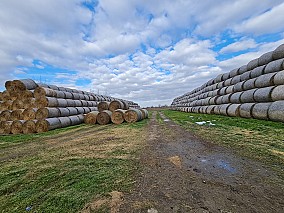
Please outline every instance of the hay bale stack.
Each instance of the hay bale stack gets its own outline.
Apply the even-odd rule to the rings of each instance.
[[[96,124],[97,120],[97,116],[99,113],[99,111],[94,111],[90,112],[84,116],[84,123],[89,124]]]
[[[252,89],[250,90],[244,91],[241,96],[240,99],[241,103],[251,103],[255,102],[254,96],[254,92],[255,93],[257,89]]]
[[[142,113],[142,119],[147,119],[149,115],[148,111],[145,109],[139,109]],[[208,104],[207,103],[207,105],[208,105]]]
[[[23,131],[24,134],[28,134],[35,133],[36,131],[36,124],[37,120],[26,120],[23,125],[22,127]]]
[[[275,77],[276,73],[268,73],[270,74],[265,74],[257,78],[255,82],[255,87],[260,88],[272,86],[274,85],[274,75]]]
[[[237,93],[233,93],[230,98],[230,102],[234,104],[238,104],[241,103],[241,99],[240,101],[241,95],[244,93],[242,92],[235,92]]]
[[[257,119],[268,120],[268,110],[270,106],[273,103],[256,103],[253,108],[252,111],[252,117]]]
[[[49,89],[51,88],[41,87],[37,87],[34,91],[34,96],[36,99],[40,99],[47,96],[48,97],[56,97],[56,93],[55,90]]]
[[[18,99],[17,99],[13,101],[12,106],[12,110],[23,109],[24,107],[24,102],[22,100]]]
[[[11,129],[11,133],[14,134],[19,134],[23,132],[23,125],[25,121],[23,120],[16,120],[12,122]]]
[[[39,108],[36,113],[36,119],[39,120],[47,118],[60,117],[60,112],[58,108],[52,108],[46,107],[48,108]]]
[[[104,101],[100,102],[99,101],[98,108],[99,113],[100,112],[105,110],[109,110],[109,108],[110,102]]]
[[[124,114],[124,118],[126,122],[131,123],[137,122],[142,120],[143,119],[141,111],[137,109],[131,109],[127,110]]]
[[[58,100],[57,98],[49,97],[43,97],[39,99],[36,99],[36,105],[38,108],[51,107],[58,107]],[[65,103],[66,101],[65,99],[61,99],[62,101],[64,100]]]
[[[273,61],[266,65],[265,70],[264,68],[264,72],[265,74],[272,73],[279,71],[284,69],[284,63],[283,65],[284,59],[284,58],[283,58]]]
[[[284,122],[284,101],[277,101],[273,102],[270,106],[268,110],[268,117],[270,120]]]
[[[23,113],[24,109],[17,109],[19,110],[14,110],[11,112],[9,120],[13,121],[18,120],[23,120]]]
[[[252,118],[252,110],[255,104],[256,103],[246,103],[241,105],[239,110],[240,112],[240,117],[247,118]]]
[[[97,122],[101,125],[106,125],[110,123],[111,121],[112,112],[108,110],[102,110],[104,111],[99,111],[98,115],[97,116]]]
[[[116,110],[113,112],[112,111],[111,119],[112,123],[116,124],[120,124],[124,122],[124,115],[126,111],[127,110],[118,109]]]
[[[14,88],[12,89],[15,91],[33,90],[37,88],[38,85],[31,79],[23,79],[19,80],[14,80],[12,83]]]

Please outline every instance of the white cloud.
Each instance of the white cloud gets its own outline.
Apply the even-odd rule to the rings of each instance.
[[[234,43],[232,43],[224,47],[220,50],[220,53],[231,53],[240,51],[245,50],[246,50],[257,47],[258,44],[253,40],[255,39],[243,39],[240,41],[238,41]]]

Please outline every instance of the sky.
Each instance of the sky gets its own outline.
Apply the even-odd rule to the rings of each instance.
[[[283,0],[143,0],[27,0],[23,1],[15,0],[0,0],[0,91],[4,90],[4,81],[25,78],[31,78],[38,82],[79,89],[96,93],[134,101],[143,107],[170,104],[174,98],[188,92],[220,74],[241,66],[284,43],[284,4]]]

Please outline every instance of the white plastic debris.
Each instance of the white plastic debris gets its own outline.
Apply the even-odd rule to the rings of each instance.
[[[152,208],[150,209],[148,209],[147,213],[158,213],[158,211],[156,209]]]

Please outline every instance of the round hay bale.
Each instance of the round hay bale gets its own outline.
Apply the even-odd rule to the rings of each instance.
[[[123,105],[124,103],[124,108],[122,109],[128,110],[129,108],[129,103],[127,101],[123,100],[122,101]]]
[[[70,110],[69,111],[69,115],[71,116],[79,114],[81,114],[78,110],[78,108],[72,107],[67,107],[66,109]]]
[[[117,100],[113,100],[115,101],[111,101],[109,105],[109,110],[113,112],[118,109],[124,109],[124,105],[121,101]]]
[[[238,71],[239,75],[240,75],[248,71],[247,69],[247,65],[244,65],[239,68],[239,73]]]
[[[43,97],[40,99],[36,99],[35,103],[37,107],[37,108],[52,107],[57,107],[58,105],[58,100],[57,98],[49,97]],[[62,98],[61,100],[63,100]]]
[[[19,80],[14,80],[12,84],[14,85],[14,90],[17,91],[29,90],[33,90],[37,88],[38,85],[31,79],[21,79]]]
[[[228,94],[223,96],[222,97],[221,104],[226,104],[230,103],[230,98],[232,94]]]
[[[55,85],[48,85],[49,88],[55,90],[59,90],[59,88]]]
[[[240,109],[240,117],[247,118],[252,118],[252,110],[255,104],[256,103],[246,103],[241,105],[239,111]]]
[[[265,74],[270,73],[276,72],[280,71],[284,69],[284,64],[283,66],[284,59],[282,58],[283,59],[279,59],[275,61],[273,61],[267,64],[264,70],[264,72]]]
[[[37,110],[36,115],[36,119],[39,120],[47,118],[59,117],[60,116],[60,112],[58,108],[41,108]]]
[[[127,110],[124,114],[124,118],[126,122],[130,123],[137,122],[141,120],[142,120],[142,113],[137,109],[131,109]]]
[[[273,59],[274,60],[275,60],[279,59],[284,58],[284,44],[281,45],[274,50],[272,55]]]
[[[238,75],[239,75],[239,68],[233,70],[232,69],[229,73],[230,78],[232,78]]]
[[[22,114],[23,114],[23,120],[34,120],[36,117],[36,113],[38,109],[36,108],[28,108],[24,110]]]
[[[77,114],[75,115],[80,114],[85,114],[85,112],[84,107],[75,107],[77,110]]]
[[[83,107],[87,107],[88,106],[88,102],[84,100],[81,100],[82,105]]]
[[[230,78],[230,74],[227,72],[228,73],[223,73],[222,81],[225,81],[229,79]]]
[[[10,119],[10,118],[12,111],[10,110],[5,110],[1,112],[0,117],[0,121],[9,121]]]
[[[228,107],[227,112],[228,116],[235,117],[239,117],[240,115],[240,108],[241,104],[232,104]]]
[[[254,96],[254,92],[255,93],[257,89],[252,89],[250,90],[244,91],[241,96],[240,99],[241,103],[251,103],[255,102]]]
[[[28,134],[35,133],[36,131],[36,124],[37,120],[27,120],[27,122],[26,120],[22,126],[23,132],[24,134]]]
[[[99,112],[106,110],[110,109],[109,108],[109,106],[110,102],[102,101],[103,102],[99,102],[98,107]]]
[[[141,111],[142,115],[142,119],[144,119],[148,118],[148,111],[145,109],[138,109]]]
[[[230,78],[224,81],[224,86],[229,86],[233,84],[231,84],[232,78]]]
[[[104,111],[99,111],[98,115],[97,116],[97,120],[98,124],[103,125],[109,124],[111,121],[112,112],[108,110],[102,110]]]
[[[61,128],[62,128],[66,127],[71,126],[71,121],[69,117],[58,117],[59,120],[61,124]]]
[[[240,78],[241,78],[241,81],[245,81],[250,79],[251,77],[251,71],[249,71],[244,73],[243,73]]]
[[[241,77],[242,76],[238,75],[234,77],[233,76],[231,83],[233,85],[238,83],[241,82]]]
[[[257,58],[252,60],[247,64],[247,71],[253,70],[255,68],[259,66],[259,59]]]
[[[19,100],[21,99],[17,99],[13,101],[12,106],[12,110],[23,109],[24,108],[24,104],[23,101]]]
[[[42,87],[49,88],[49,85],[42,83],[37,83],[38,87]]]
[[[268,118],[271,120],[275,121],[279,121],[284,122],[284,101],[277,101],[273,102],[270,106],[268,110]]]
[[[20,98],[22,100],[34,98],[34,91],[32,90],[26,90],[24,91],[20,94],[18,98]]]
[[[91,111],[98,111],[98,108],[96,107],[89,107]]]
[[[214,109],[216,105],[211,105],[207,107],[206,110],[206,114],[214,114]]]
[[[3,101],[1,104],[1,105],[3,109],[4,110],[8,110],[6,109],[11,110],[12,110],[12,107],[13,101],[9,100],[7,101]]]
[[[14,134],[19,134],[23,132],[23,125],[25,121],[23,120],[16,120],[12,122],[11,129],[11,133]]]
[[[271,62],[272,60],[273,62],[273,51],[269,52],[268,52],[259,57],[259,61],[258,62],[259,66],[265,65]]]
[[[275,87],[274,88],[272,91],[271,96],[272,101],[275,101],[284,100],[284,85],[280,85]]]
[[[27,108],[37,108],[36,105],[36,99],[34,98],[29,98],[24,100],[23,101],[25,110]]]
[[[257,89],[254,94],[254,100],[257,102],[271,102],[272,100],[271,95],[274,88],[274,85],[273,87],[269,87]]]
[[[68,108],[57,108],[59,112],[59,116],[62,117],[66,117],[70,115],[70,112]]]
[[[0,124],[0,134],[10,134],[11,132],[11,126],[13,121],[1,121]]]
[[[215,101],[216,104],[219,105],[223,102],[222,101],[223,96],[217,96],[216,100]]]
[[[89,107],[83,107],[84,111],[84,114],[86,114],[92,111],[91,110]]]
[[[242,82],[236,83],[234,86],[233,91],[235,92],[239,92],[243,91],[243,87],[244,83],[242,80]]]
[[[77,116],[79,119],[81,125],[84,121],[84,115],[82,114],[77,115]]]
[[[23,113],[24,109],[16,109],[18,110],[14,110],[11,112],[10,119],[11,120],[13,121],[18,120],[23,120]]]
[[[209,101],[209,104],[212,105],[216,105],[216,102],[217,96],[213,96],[215,97],[211,97]]]
[[[75,106],[76,107],[82,107],[83,106],[82,101],[83,100],[74,100]]]
[[[221,95],[225,95],[226,93],[226,91],[227,87],[223,87],[222,89],[221,87],[219,94]]]
[[[268,110],[270,106],[273,103],[256,103],[253,108],[252,111],[252,117],[258,119],[268,120]]]
[[[220,111],[221,105],[216,105],[213,110],[215,110],[213,112],[215,113],[213,114],[220,115]]]
[[[61,100],[66,100],[67,102],[67,106],[70,107],[75,107],[76,106],[75,101],[76,100],[70,99],[63,99]]]
[[[2,100],[5,101],[11,100],[11,97],[9,91],[6,90],[2,92]]]
[[[97,116],[99,112],[97,111],[94,111],[90,112],[84,116],[84,123],[89,124],[95,124],[97,120]]]
[[[215,83],[218,83],[222,81],[223,74],[220,74],[214,79]]]
[[[40,99],[47,96],[50,97],[56,97],[56,93],[55,90],[53,90],[49,88],[41,87],[37,87],[34,91],[34,96],[36,99]]]
[[[66,88],[62,87],[58,87],[58,90],[61,91],[66,92]]]
[[[251,79],[256,78],[264,74],[264,70],[266,66],[267,65],[263,65],[263,66],[258,67],[254,69],[250,72],[250,77],[253,78]]]
[[[12,92],[14,92],[14,86],[12,81],[6,81],[5,83],[5,87],[7,91]]]
[[[255,86],[258,88],[260,88],[272,86],[274,85],[274,76],[277,74],[275,73],[268,73],[270,74],[265,74],[257,78],[255,82]]]
[[[231,104],[223,104],[222,106],[221,104],[220,110],[220,114],[223,115],[227,116],[228,115],[227,112],[228,109]]]
[[[83,94],[79,94],[79,100],[84,100],[84,95]]]
[[[238,104],[242,102],[241,101],[240,98],[243,93],[244,92],[235,92],[237,93],[233,93],[230,98],[230,103]]]
[[[74,99],[73,94],[70,92],[63,92],[65,96],[65,99]]]
[[[55,91],[56,95],[57,98],[60,99],[65,99],[66,98],[65,93],[66,92],[60,91]]]
[[[84,95],[84,100],[89,101],[90,99],[88,95]]]
[[[3,101],[3,95],[1,91],[0,94],[0,101]]]
[[[111,119],[112,123],[116,124],[120,124],[124,122],[124,115],[126,111],[127,110],[117,109],[113,112],[112,111]]]
[[[228,86],[226,90],[226,94],[230,94],[233,93],[234,89],[234,85],[230,85],[232,86]]]
[[[249,90],[255,88],[255,84],[256,78],[252,79],[250,79],[245,81],[243,85],[243,90]]]
[[[80,94],[78,93],[73,93],[73,99],[76,100],[80,100]]]
[[[219,82],[217,85],[217,88],[220,89],[224,87],[224,81],[221,81],[223,82]]]
[[[70,121],[71,119],[71,124],[72,126],[81,124],[82,123],[80,119],[77,115],[72,115],[74,116],[69,116]]]
[[[215,89],[217,90],[212,91],[212,96],[216,96],[219,95],[220,91],[220,89]]]
[[[61,124],[59,119],[57,118],[46,118],[48,119],[38,120],[36,123],[36,132],[40,133],[43,132],[47,132],[47,131],[59,128],[61,128]]]
[[[217,89],[218,83],[216,83],[212,85],[212,89],[213,91]]]
[[[274,77],[274,84],[277,85],[283,85],[284,83],[284,71],[280,71],[279,73],[278,71]]]

